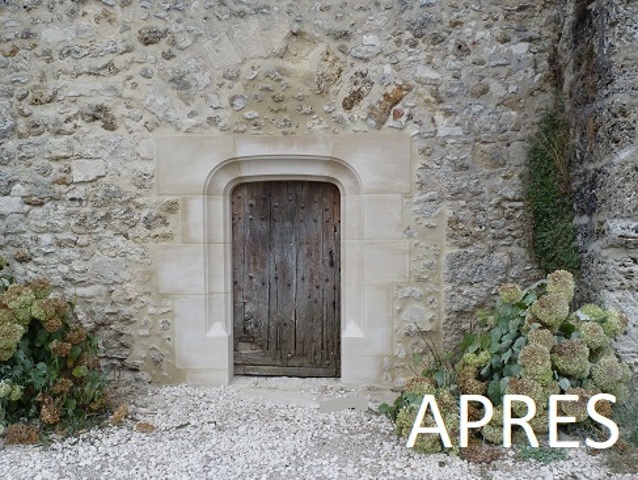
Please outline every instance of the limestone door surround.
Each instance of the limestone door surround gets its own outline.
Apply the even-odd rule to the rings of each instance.
[[[392,354],[393,317],[392,296],[394,284],[409,281],[409,243],[402,235],[403,198],[411,192],[410,136],[404,134],[375,133],[311,136],[231,136],[215,137],[193,136],[165,136],[156,138],[156,193],[158,200],[180,199],[180,233],[172,242],[155,245],[152,252],[158,291],[173,302],[175,362],[189,384],[227,385],[233,377],[232,305],[230,192],[237,183],[267,180],[311,180],[331,182],[338,186],[341,196],[342,228],[341,321],[342,341],[341,380],[345,383],[381,383],[385,359]]]

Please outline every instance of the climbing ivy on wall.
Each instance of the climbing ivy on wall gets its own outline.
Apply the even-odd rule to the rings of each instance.
[[[561,101],[557,100],[551,110],[547,112],[539,122],[538,130],[531,143],[528,159],[528,180],[526,198],[532,221],[532,244],[534,255],[540,268],[547,273],[560,269],[576,272],[581,264],[576,239],[576,228],[573,222],[574,218],[573,201],[570,190],[570,169],[571,147],[570,125]]]

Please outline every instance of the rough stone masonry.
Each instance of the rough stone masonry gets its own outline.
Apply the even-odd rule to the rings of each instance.
[[[638,306],[635,244],[638,209],[636,198],[636,129],[635,88],[636,8],[629,1],[409,0],[360,1],[210,0],[5,0],[0,5],[0,243],[18,278],[49,277],[60,293],[76,298],[80,320],[100,333],[102,355],[114,372],[167,382],[181,380],[173,359],[172,304],[158,292],[149,247],[178,241],[184,211],[178,199],[157,200],[154,195],[154,136],[177,133],[214,136],[257,135],[375,134],[383,130],[399,130],[412,137],[412,195],[405,196],[401,222],[404,236],[410,240],[410,282],[394,286],[394,354],[385,359],[386,381],[399,384],[409,375],[413,355],[427,353],[426,339],[452,346],[471,322],[475,309],[493,299],[497,285],[509,280],[526,284],[538,276],[528,250],[529,228],[522,199],[527,142],[539,118],[552,101],[556,61],[566,66],[564,85],[583,147],[575,180],[586,275],[606,303],[627,310],[633,327],[623,344],[624,353],[638,361]],[[569,25],[586,25],[592,35],[582,42],[583,32]]]

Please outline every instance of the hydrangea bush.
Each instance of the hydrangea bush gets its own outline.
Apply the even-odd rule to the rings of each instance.
[[[612,340],[626,331],[628,320],[625,315],[613,310],[605,310],[596,305],[588,304],[572,311],[570,307],[574,297],[574,282],[571,273],[559,269],[525,290],[514,284],[506,284],[501,287],[495,308],[491,312],[478,311],[478,331],[466,335],[461,344],[459,360],[452,366],[442,367],[440,361],[426,369],[420,378],[410,381],[392,406],[384,405],[381,410],[396,423],[398,436],[408,436],[424,394],[455,395],[455,401],[447,401],[439,404],[443,418],[458,418],[458,396],[462,394],[487,395],[496,407],[491,422],[475,434],[482,440],[498,444],[502,443],[502,399],[505,394],[527,395],[535,401],[538,410],[530,425],[537,434],[546,434],[548,429],[548,396],[555,394],[574,394],[579,396],[579,402],[560,402],[564,415],[576,417],[577,422],[588,422],[587,401],[594,395],[605,392],[614,395],[620,404],[627,399],[628,385],[632,378],[632,369],[618,358],[612,346]],[[428,434],[415,445],[415,449],[428,453],[442,451],[443,447],[437,434]],[[454,376],[447,375],[445,384],[436,381],[436,371],[442,368],[453,369]],[[609,417],[612,412],[612,405],[604,402],[598,404],[599,413]],[[513,415],[522,416],[528,411],[524,404],[515,402]],[[484,414],[477,406],[474,417],[469,420],[479,420]],[[512,439],[526,441],[526,437],[517,431]],[[426,415],[425,424],[434,420]]]
[[[40,431],[55,428],[75,429],[84,425],[90,417],[106,409],[105,381],[97,355],[97,338],[87,333],[77,321],[73,313],[73,305],[61,299],[51,297],[51,289],[47,281],[42,280],[23,285],[16,284],[11,276],[3,272],[0,284],[0,434],[10,425],[29,423],[29,427]],[[6,262],[0,261],[0,269],[4,268]]]

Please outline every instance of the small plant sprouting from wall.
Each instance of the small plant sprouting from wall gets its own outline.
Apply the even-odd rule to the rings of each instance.
[[[576,272],[580,266],[580,259],[576,239],[576,228],[573,222],[574,216],[573,201],[570,191],[570,168],[571,146],[570,125],[561,101],[557,100],[554,106],[539,122],[538,131],[531,143],[528,160],[528,181],[526,198],[532,221],[532,248],[539,267],[547,273],[561,269]]]

